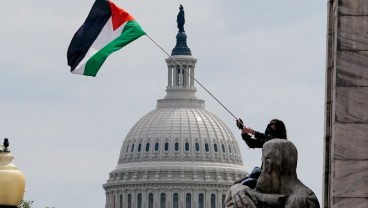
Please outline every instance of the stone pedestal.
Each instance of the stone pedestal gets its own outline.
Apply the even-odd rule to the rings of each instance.
[[[338,208],[347,207],[362,208],[368,207],[368,104],[368,1],[364,0],[328,0],[328,24],[326,78],[325,128],[324,181],[324,192],[323,207],[329,207]]]

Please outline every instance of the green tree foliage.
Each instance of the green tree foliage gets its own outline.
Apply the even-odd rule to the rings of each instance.
[[[21,203],[18,205],[18,208],[33,208],[35,207],[32,207],[33,201],[30,201],[22,199]],[[55,208],[53,207],[44,207],[47,208]]]
[[[29,201],[22,199],[21,203],[18,205],[18,208],[32,208],[33,201]]]

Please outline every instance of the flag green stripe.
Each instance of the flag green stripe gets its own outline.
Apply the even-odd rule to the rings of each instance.
[[[145,34],[145,33],[140,26],[137,21],[133,20],[128,22],[127,22],[120,36],[108,44],[91,57],[87,62],[85,68],[84,75],[92,76],[95,77],[98,71],[108,56],[112,53],[120,49],[141,36]]]

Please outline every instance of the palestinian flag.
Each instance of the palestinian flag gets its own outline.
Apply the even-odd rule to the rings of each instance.
[[[90,76],[95,76],[103,63],[110,54],[120,49],[141,36],[146,34],[145,33],[140,26],[130,14],[117,6],[109,0],[96,0],[87,18],[84,23],[75,34],[69,46],[67,53],[68,64],[71,68],[72,73]]]

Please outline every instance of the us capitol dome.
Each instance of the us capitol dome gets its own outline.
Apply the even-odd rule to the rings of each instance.
[[[187,37],[185,33],[179,31],[176,37],[177,41],[170,58],[166,59],[168,71],[168,83],[166,89],[167,95],[162,99],[158,100],[156,109],[143,116],[131,129],[123,142],[116,168],[109,174],[109,178],[103,186],[106,194],[106,208],[225,208],[225,198],[228,188],[237,180],[246,174],[242,161],[238,144],[234,136],[224,122],[215,115],[206,110],[204,100],[199,99],[195,96],[196,91],[194,77],[196,60],[191,54],[186,42]]]

